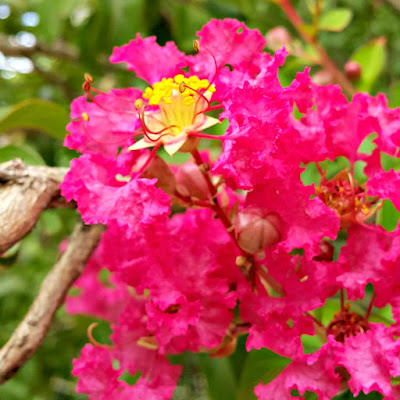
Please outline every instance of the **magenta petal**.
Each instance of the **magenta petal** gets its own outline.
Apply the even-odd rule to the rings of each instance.
[[[400,173],[395,171],[392,169],[388,171],[383,171],[374,175],[367,183],[368,189],[368,194],[371,196],[377,196],[382,199],[389,199],[398,210],[400,210]]]
[[[86,154],[77,159],[72,160],[70,170],[67,174],[61,186],[62,193],[69,202],[73,198],[77,203],[83,219],[88,224],[102,223],[106,224],[114,222],[121,226],[125,226],[129,234],[137,229],[139,223],[150,223],[167,218],[170,212],[169,197],[165,192],[155,187],[156,180],[135,178],[126,183],[116,179],[117,174],[127,175],[126,167],[121,168],[118,164],[118,160],[104,158],[99,155]]]
[[[152,84],[159,81],[164,77],[172,77],[181,72],[180,68],[185,67],[185,55],[177,49],[176,45],[172,42],[167,42],[164,48],[156,43],[156,37],[150,37],[143,39],[137,34],[136,39],[131,41],[127,44],[120,47],[114,47],[113,53],[110,58],[111,63],[117,63],[124,62],[128,64],[127,68],[135,72],[137,76]]]

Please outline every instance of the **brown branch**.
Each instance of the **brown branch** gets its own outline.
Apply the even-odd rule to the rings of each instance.
[[[0,50],[5,56],[24,57],[30,58],[36,54],[40,54],[45,55],[51,57],[59,58],[70,61],[75,63],[79,61],[78,53],[68,47],[66,43],[61,41],[54,44],[50,45],[43,43],[38,42],[33,46],[29,47],[20,45],[16,45],[10,44],[9,39],[6,35],[0,35]]]
[[[388,4],[392,6],[396,11],[400,12],[400,2],[397,0],[385,0]]]
[[[61,256],[43,282],[37,296],[23,320],[0,351],[0,384],[8,380],[30,359],[41,344],[48,331],[56,311],[63,302],[68,290],[81,273],[88,259],[95,249],[104,230],[103,225],[95,225],[87,226],[79,221],[73,232],[66,250]]]
[[[20,240],[33,229],[41,213],[47,208],[58,206],[66,206],[65,202],[60,201],[60,191],[59,186],[68,170],[64,168],[37,166],[26,166],[19,158],[8,162],[0,164],[0,255]]]

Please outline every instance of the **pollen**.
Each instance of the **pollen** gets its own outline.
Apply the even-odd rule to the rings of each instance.
[[[89,121],[89,119],[90,119],[88,114],[85,112],[83,112],[82,115],[82,119],[85,121]]]
[[[152,87],[148,87],[143,94],[143,98],[148,100],[149,105],[172,104],[178,95],[183,98],[181,100],[185,106],[191,106],[197,98],[205,92],[211,93],[215,92],[215,87],[209,83],[207,79],[200,79],[195,75],[188,77],[186,77],[180,73],[173,78],[163,78],[161,81],[154,83]]]
[[[143,104],[143,100],[141,99],[137,99],[134,104],[135,104],[135,109],[138,110],[142,108]]]

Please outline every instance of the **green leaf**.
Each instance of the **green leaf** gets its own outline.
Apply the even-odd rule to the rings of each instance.
[[[45,162],[41,156],[34,149],[29,146],[25,145],[18,145],[20,146],[12,145],[7,145],[9,146],[0,147],[0,163],[4,162],[9,161],[15,158],[21,158],[26,164],[31,165],[45,165]]]
[[[199,364],[207,380],[208,386],[208,391],[209,395],[212,400],[230,399],[232,400],[236,399],[236,384],[232,367],[228,359],[226,358],[217,358],[211,359],[208,354],[200,354],[198,360],[199,360]]]
[[[260,383],[267,383],[273,380],[289,363],[290,359],[282,357],[268,349],[264,348],[258,350],[251,350],[246,359],[238,386],[237,391],[237,400],[255,400],[254,389],[255,386]]]
[[[398,220],[399,220],[400,213],[399,212],[394,206],[390,200],[386,199],[382,208],[379,210],[378,215],[378,224],[383,226],[387,231],[392,231],[396,228]]]
[[[340,32],[344,30],[349,24],[352,18],[352,12],[350,9],[342,8],[338,8],[329,11],[321,15],[318,26],[319,30],[325,31]]]
[[[41,131],[53,137],[62,138],[65,136],[65,127],[69,120],[68,112],[62,107],[54,103],[42,100],[34,99],[20,102],[11,108],[0,120],[0,132],[5,132],[17,129],[29,129]]]
[[[361,65],[361,76],[356,85],[357,90],[362,91],[370,91],[382,72],[385,64],[386,54],[386,40],[383,36],[373,40],[358,49],[350,59],[357,62]]]
[[[390,85],[389,93],[388,98],[389,96],[389,106],[394,108],[395,107],[399,107],[400,105],[400,82],[398,81],[397,81]]]

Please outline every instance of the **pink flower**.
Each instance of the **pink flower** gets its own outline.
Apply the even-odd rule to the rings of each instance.
[[[61,186],[62,193],[68,201],[75,200],[78,204],[78,208],[84,221],[89,224],[101,223],[106,224],[114,222],[127,228],[128,233],[135,231],[139,223],[150,223],[160,220],[166,219],[170,211],[169,204],[169,198],[166,193],[155,187],[156,180],[138,178],[134,176],[129,177],[134,163],[130,155],[122,154],[116,159],[107,159],[98,154],[86,154],[72,161],[70,170],[66,176]],[[128,177],[128,182],[124,179],[119,180],[117,176]]]
[[[157,44],[155,36],[142,39],[138,33],[136,39],[131,41],[127,44],[120,47],[115,47],[109,61],[113,63],[119,63],[123,62],[128,64],[127,69],[135,72],[138,77],[146,81],[150,84],[160,81],[164,78],[170,78],[181,72],[181,68],[186,66],[185,55],[177,49],[176,45],[172,42],[167,42],[164,47]]]
[[[95,103],[87,101],[85,95],[74,100],[71,105],[71,115],[72,121],[68,124],[67,129],[70,133],[65,139],[64,145],[69,148],[74,149],[82,153],[100,153],[107,157],[111,157],[116,155],[119,147],[127,146],[132,143],[134,134],[139,126],[137,114],[133,106],[134,102],[141,96],[141,92],[137,89],[112,90],[110,93],[96,96]]]

